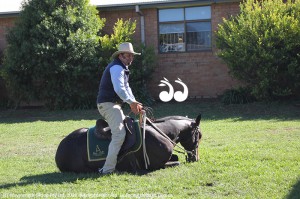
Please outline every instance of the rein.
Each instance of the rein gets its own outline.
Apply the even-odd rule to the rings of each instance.
[[[139,118],[142,120],[143,128],[143,152],[145,164],[145,168],[148,169],[148,165],[150,165],[150,161],[146,151],[146,144],[145,140],[146,128],[146,122],[147,116],[146,118],[146,113],[144,110],[141,115],[142,118]]]
[[[193,151],[189,151],[178,145],[177,144],[177,143],[170,139],[166,134],[162,132],[162,130],[157,127],[148,117],[146,117],[146,113],[143,113],[143,117],[145,117],[146,119],[146,121],[148,121],[150,125],[164,137],[170,142],[172,143],[175,148],[177,146],[180,150],[181,148],[181,151],[177,150],[173,150],[179,153],[185,154],[186,158],[187,161],[188,155],[188,154],[193,155]],[[193,136],[197,130],[197,129],[196,127],[194,131],[193,129]],[[145,128],[145,124],[144,122],[144,126]],[[145,132],[145,129],[144,130]]]

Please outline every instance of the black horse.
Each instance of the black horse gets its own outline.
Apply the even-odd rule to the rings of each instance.
[[[146,149],[149,161],[149,165],[147,165],[147,170],[155,170],[164,168],[167,162],[173,157],[172,152],[173,154],[174,143],[180,143],[187,152],[187,161],[190,162],[198,161],[199,158],[198,153],[198,145],[202,136],[199,126],[200,125],[201,115],[199,115],[196,120],[180,116],[170,116],[155,120],[150,126],[149,121],[145,129],[145,137]],[[87,152],[87,128],[81,128],[74,131],[62,140],[58,147],[55,158],[57,166],[62,172],[96,172],[104,165],[104,161],[88,161]],[[139,170],[145,170],[146,166],[143,151],[143,146],[139,150],[124,157],[118,160],[116,169],[120,171],[135,172]],[[165,135],[160,134],[156,129],[161,130]],[[141,132],[143,129],[141,126]]]

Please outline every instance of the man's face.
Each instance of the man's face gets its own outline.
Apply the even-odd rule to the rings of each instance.
[[[134,54],[128,53],[122,53],[121,55],[120,53],[120,58],[123,63],[127,66],[131,65],[132,62],[134,58]]]

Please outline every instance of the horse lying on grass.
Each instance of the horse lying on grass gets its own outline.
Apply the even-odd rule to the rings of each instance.
[[[118,162],[116,168],[118,171],[135,172],[146,169],[153,170],[164,168],[169,161],[176,160],[176,156],[173,155],[174,144],[180,143],[187,153],[187,161],[190,162],[198,161],[199,158],[198,153],[198,146],[202,136],[199,126],[200,126],[201,115],[198,115],[195,120],[186,117],[178,116],[171,116],[158,119],[151,123],[149,120],[145,127],[145,138],[141,136],[144,140],[145,146],[142,145],[132,152],[124,153],[121,157],[119,153]],[[97,172],[99,168],[103,167],[106,158],[96,161],[90,161],[88,157],[88,151],[87,142],[88,138],[87,134],[89,130],[88,128],[81,128],[74,131],[62,140],[58,147],[55,158],[57,166],[61,172]],[[98,120],[97,122],[101,123],[102,130],[110,128],[104,120]],[[147,165],[145,163],[145,157],[149,160]],[[165,135],[157,132],[161,130]],[[142,152],[147,151],[147,156]],[[143,132],[143,126],[142,126],[140,132]]]

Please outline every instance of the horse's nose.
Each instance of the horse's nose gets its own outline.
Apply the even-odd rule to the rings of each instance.
[[[191,157],[190,161],[193,162],[195,162],[199,160],[199,157],[198,150],[197,148],[194,152],[194,153]]]
[[[199,160],[198,151],[197,149],[196,152],[195,150],[193,154],[189,154],[188,156],[188,160],[187,158],[188,162],[195,162]]]

